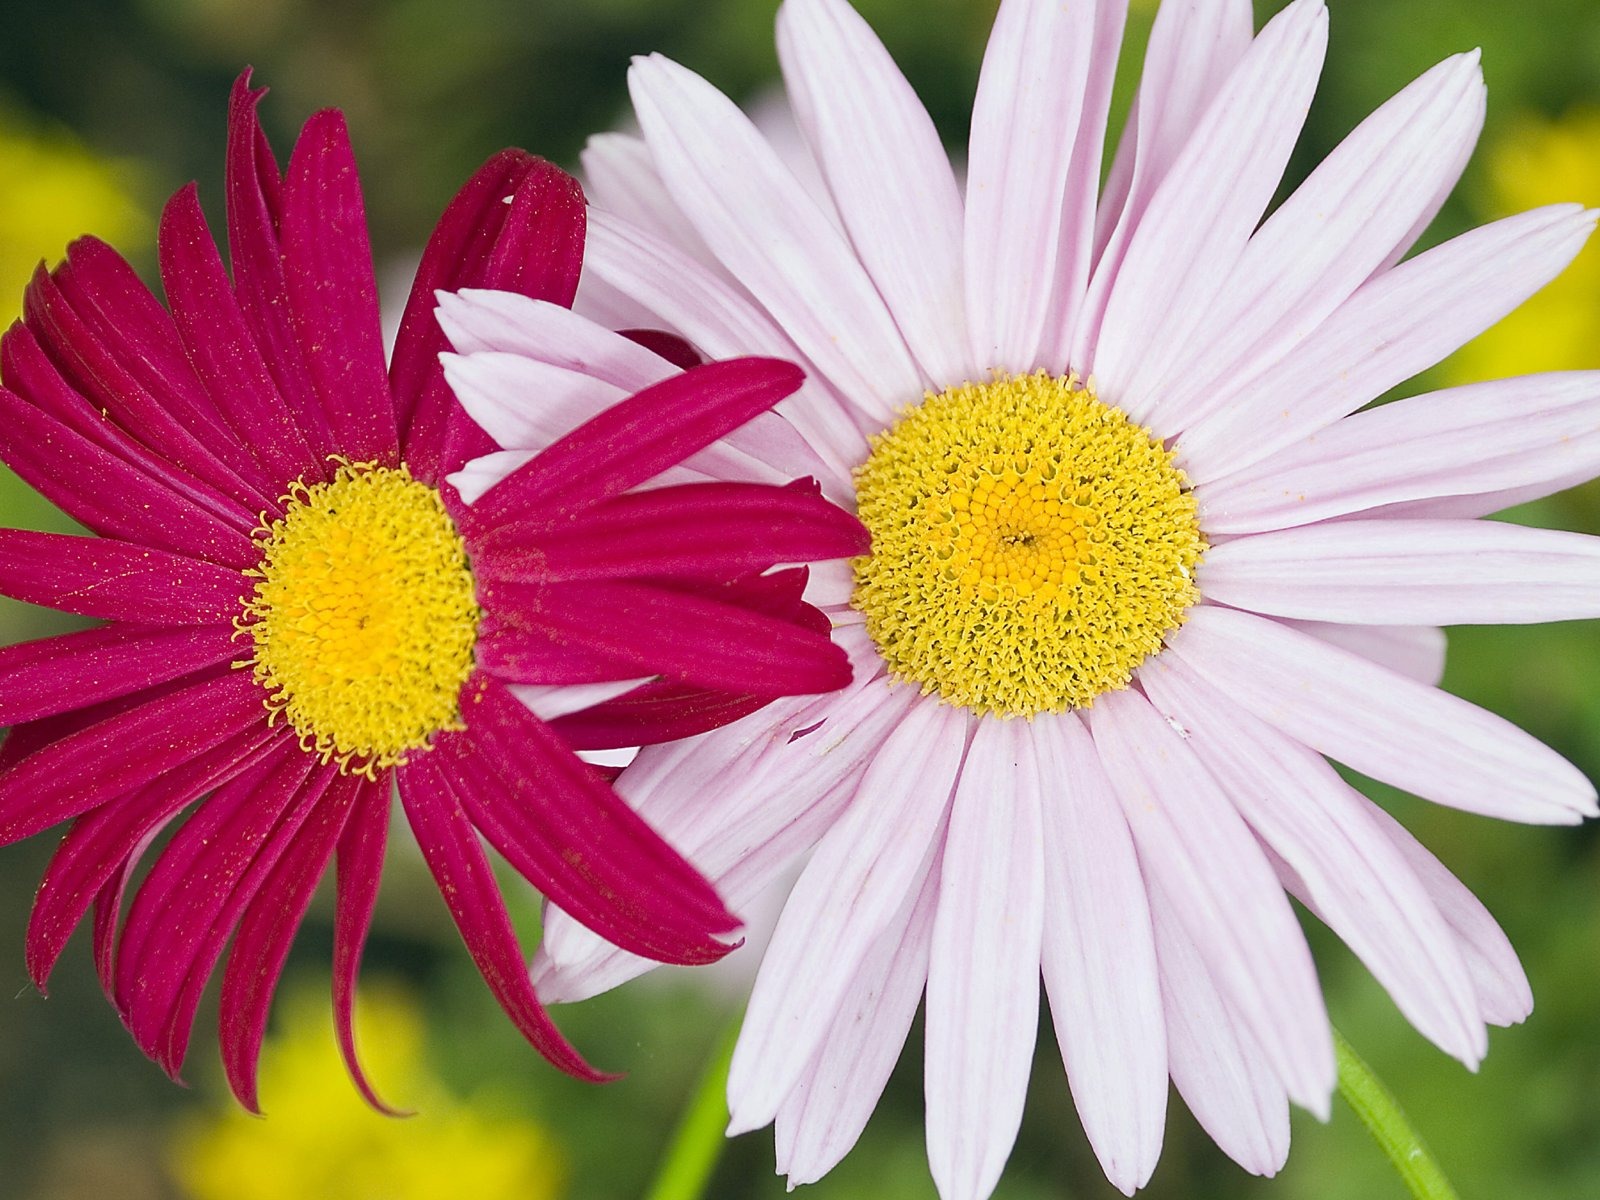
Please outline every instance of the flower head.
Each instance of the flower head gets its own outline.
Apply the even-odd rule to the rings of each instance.
[[[0,651],[0,722],[14,726],[0,754],[0,838],[7,842],[74,820],[41,885],[28,936],[28,966],[41,988],[71,933],[92,906],[100,978],[139,1046],[175,1075],[182,1065],[201,993],[233,937],[221,990],[221,1035],[229,1082],[244,1105],[256,1107],[256,1062],[272,995],[296,929],[331,858],[338,861],[334,994],[339,1041],[352,1074],[375,1105],[355,1055],[351,997],[376,897],[394,789],[482,976],[526,1037],[563,1070],[595,1075],[549,1021],[529,980],[479,835],[548,896],[617,944],[663,961],[710,962],[736,924],[709,884],[631,811],[572,747],[631,745],[709,728],[787,693],[840,687],[849,671],[821,616],[800,601],[806,570],[771,566],[862,552],[864,531],[809,484],[683,483],[637,490],[765,411],[800,384],[798,368],[759,358],[701,366],[629,395],[596,419],[573,423],[469,506],[443,478],[489,445],[452,397],[439,366],[434,289],[488,282],[562,305],[572,300],[581,261],[585,202],[574,180],[515,150],[491,158],[452,202],[429,245],[387,368],[355,162],[338,112],[314,115],[281,176],[259,127],[247,75],[233,91],[227,178],[231,280],[189,186],[166,206],[158,243],[169,312],[103,242],[79,240],[58,269],[35,274],[21,321],[0,342],[0,456],[97,538],[0,531],[0,591],[106,622],[90,630]],[[153,840],[191,809],[148,870],[122,919],[123,890]]]
[[[1255,35],[1245,0],[1166,3],[1157,17],[1135,110],[1100,192],[1102,145],[1125,5],[1003,0],[983,63],[962,190],[925,110],[869,28],[844,0],[785,0],[777,35],[788,95],[827,188],[812,195],[736,107],[699,76],[659,56],[636,60],[629,79],[643,139],[597,138],[585,166],[597,184],[584,286],[597,308],[625,298],[708,354],[780,353],[808,366],[807,384],[777,409],[806,440],[828,495],[859,503],[874,555],[813,580],[857,677],[840,695],[788,703],[678,746],[644,751],[618,786],[742,907],[809,851],[756,981],[728,1084],[734,1132],[775,1123],[779,1166],[796,1183],[817,1179],[849,1150],[873,1108],[924,995],[929,1164],[946,1200],[989,1195],[1016,1135],[1033,1054],[1041,973],[1077,1109],[1110,1180],[1130,1193],[1148,1178],[1160,1151],[1169,1078],[1220,1146],[1253,1172],[1274,1172],[1287,1152],[1289,1100],[1325,1114],[1335,1071],[1328,1023],[1290,893],[1350,942],[1421,1032],[1470,1065],[1486,1051],[1486,1024],[1520,1020],[1531,1002],[1514,954],[1484,909],[1390,818],[1340,779],[1328,758],[1437,802],[1509,819],[1569,823],[1595,811],[1595,790],[1575,768],[1503,720],[1438,690],[1445,623],[1558,620],[1600,613],[1600,542],[1474,518],[1600,472],[1596,374],[1520,378],[1359,410],[1503,316],[1559,272],[1588,238],[1596,216],[1574,204],[1530,211],[1404,258],[1461,173],[1480,128],[1485,97],[1475,53],[1445,60],[1377,110],[1268,215],[1317,83],[1328,19],[1320,0],[1296,0]],[[590,995],[644,969],[554,915],[534,973],[551,997]],[[537,360],[573,314],[518,304],[518,345]],[[511,307],[479,298],[453,305],[450,328],[471,340]],[[737,778],[742,786],[705,794],[705,778]]]

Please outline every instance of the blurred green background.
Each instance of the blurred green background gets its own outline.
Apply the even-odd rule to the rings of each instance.
[[[324,993],[331,936],[326,907],[315,908],[291,960],[264,1065],[265,1122],[230,1109],[203,1012],[187,1090],[173,1086],[133,1048],[95,984],[84,944],[70,948],[46,1002],[29,987],[21,958],[26,911],[54,836],[0,851],[0,1177],[0,1197],[381,1200],[639,1197],[711,1048],[737,1012],[739,987],[672,972],[557,1015],[597,1064],[629,1072],[623,1082],[596,1089],[564,1079],[522,1044],[478,982],[420,862],[397,837],[368,962],[367,1037],[380,1090],[422,1115],[398,1124],[365,1114],[333,1063]],[[775,78],[771,0],[25,0],[9,7],[0,50],[0,312],[14,316],[28,271],[79,232],[99,232],[147,270],[160,201],[192,177],[219,225],[225,93],[244,63],[274,92],[262,115],[282,155],[313,108],[344,107],[360,154],[379,262],[405,263],[458,183],[491,151],[515,143],[572,166],[585,136],[623,119],[627,57],[659,49],[695,67],[740,99],[755,96]],[[1591,830],[1508,827],[1384,793],[1380,797],[1488,903],[1521,951],[1539,1004],[1527,1026],[1493,1033],[1490,1058],[1476,1077],[1423,1042],[1343,947],[1311,928],[1333,1018],[1398,1093],[1466,1197],[1576,1200],[1600,1197],[1600,838]],[[1490,217],[1557,199],[1600,204],[1600,6],[1588,0],[1333,0],[1329,65],[1291,176],[1297,179],[1375,105],[1444,55],[1481,44],[1490,91],[1489,126],[1465,182],[1428,236],[1435,241]],[[1448,686],[1518,722],[1600,778],[1600,626],[1453,630]],[[1351,1200],[1403,1195],[1346,1110],[1325,1127],[1297,1113],[1290,1165],[1276,1181],[1251,1180],[1219,1154],[1175,1100],[1151,1199],[1231,1197]],[[1600,250],[1592,250],[1527,309],[1411,389],[1536,369],[1600,367]],[[994,0],[859,0],[954,145],[961,143]],[[1046,1026],[1019,1142],[997,1197],[1112,1197],[1083,1140]],[[933,1197],[922,1148],[920,1043],[917,1032],[860,1147],[812,1193],[833,1200]],[[730,1144],[708,1194],[720,1200],[782,1196],[766,1131]],[[1600,533],[1600,489],[1593,484],[1515,514],[1515,518]],[[60,528],[52,511],[8,479],[0,482],[3,524]],[[61,628],[41,611],[7,603],[0,628],[8,642]],[[1137,4],[1118,106],[1124,109],[1153,4]],[[537,924],[536,898],[510,886],[528,929]]]

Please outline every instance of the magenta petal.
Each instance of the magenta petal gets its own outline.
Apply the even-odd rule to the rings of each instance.
[[[484,597],[494,597],[493,605],[512,614],[513,619],[503,620],[491,611],[480,621],[475,656],[478,667],[491,675],[513,682],[546,685],[557,685],[620,681],[653,674],[653,670],[641,671],[637,663],[570,640],[563,631],[541,623],[538,617],[545,589],[515,584],[479,585],[480,603],[490,603]]]
[[[0,648],[0,726],[30,721],[131,694],[237,658],[239,650],[230,627],[216,625],[187,628],[153,628],[116,624]]]
[[[599,1083],[612,1078],[591,1068],[554,1025],[534,991],[524,959],[488,861],[478,841],[478,835],[429,754],[424,754],[397,770],[400,797],[419,846],[466,945],[492,993],[524,1037],[556,1067],[580,1079]],[[441,741],[458,736],[448,733]]]
[[[772,698],[724,693],[659,682],[646,684],[613,700],[553,719],[550,726],[575,750],[594,750],[657,744],[687,738],[722,727],[767,705]]]
[[[355,775],[338,775],[333,780],[276,861],[244,912],[223,976],[219,1016],[223,1064],[231,1088],[242,1106],[258,1114],[257,1066],[271,1002],[294,937],[335,848],[363,781]]]
[[[197,973],[202,990],[241,911],[293,832],[277,837],[277,825],[298,800],[315,762],[290,740],[220,788],[199,806],[165,847],[136,893],[119,939],[114,984],[114,1000],[137,1045],[151,1058],[161,1058],[164,1045],[177,1046],[178,1054],[162,1063],[174,1075],[181,1063],[192,1020],[174,1022],[174,1010],[187,979]],[[298,815],[301,821],[320,792],[314,787]],[[247,893],[229,912],[230,903],[241,889]]]
[[[664,331],[651,329],[630,329],[619,331],[620,335],[650,350],[663,359],[682,370],[686,370],[702,364],[705,360],[695,348],[684,338]]]
[[[549,163],[515,149],[492,156],[448,205],[425,251],[397,337],[390,381],[403,414],[405,458],[419,477],[433,482],[493,447],[486,434],[467,418],[443,379],[437,354],[450,348],[434,316],[435,291],[475,287],[502,289],[570,307],[581,271],[585,224],[585,202],[578,182]]]
[[[262,723],[143,788],[124,794],[77,818],[51,860],[36,895],[27,934],[27,963],[30,976],[41,991],[72,933],[98,895],[126,865],[130,866],[166,823],[206,791],[252,765],[276,735]]]
[[[256,458],[267,478],[282,486],[320,468],[275,384],[258,347],[248,329],[198,201],[195,185],[190,184],[172,197],[162,215],[158,243],[163,284],[185,348],[220,420],[228,427],[234,440]]]
[[[142,785],[230,741],[256,723],[265,723],[264,693],[245,671],[228,670],[135,706],[35,751],[0,776],[0,845],[23,839]]]
[[[87,617],[161,625],[228,624],[241,610],[241,601],[253,591],[253,583],[236,570],[128,542],[0,528],[0,593],[23,601]]]
[[[805,374],[792,364],[773,359],[745,358],[707,364],[674,376],[614,405],[550,446],[492,488],[470,510],[470,529],[481,530],[516,519],[560,521],[578,510],[618,494],[663,472],[797,391]]]
[[[730,948],[711,937],[739,926],[711,885],[613,792],[552,730],[495,681],[480,677],[463,691],[467,737],[452,739],[449,750],[456,779],[467,785],[456,792],[467,814],[507,859],[560,907],[623,948],[662,961],[705,963],[720,957]]]
[[[284,187],[281,243],[287,289],[294,328],[338,453],[354,462],[378,461],[393,466],[399,453],[396,417],[388,383],[371,251],[356,165],[343,116],[335,110],[323,110],[309,118],[292,155]]]
[[[248,68],[235,82],[230,98],[228,146],[226,160],[226,204],[230,257],[239,304],[270,371],[319,469],[339,449],[310,377],[290,318],[287,283],[279,245],[282,178],[258,118],[257,108],[267,89],[250,89]]]
[[[634,582],[600,582],[547,588],[539,621],[573,642],[637,665],[637,676],[659,674],[674,681],[731,693],[773,696],[824,693],[844,686],[852,677],[846,655],[828,636],[718,599]]]
[[[863,554],[870,548],[869,534],[857,519],[806,487],[774,488],[758,484],[718,482],[675,486],[619,496],[594,506],[555,530],[540,531],[537,526],[506,525],[483,536],[473,547],[474,568],[481,576],[555,582],[630,577],[721,577],[759,571],[777,563],[833,559]]]
[[[337,847],[337,890],[332,973],[335,1028],[340,1051],[351,1078],[367,1103],[379,1112],[392,1116],[409,1115],[386,1105],[369,1082],[357,1052],[353,1016],[354,998],[362,956],[377,898],[387,840],[392,788],[391,776],[385,773],[378,782],[364,781]]]
[[[5,388],[0,388],[0,456],[16,473],[69,516],[98,533],[237,568],[253,567],[260,559],[260,551],[245,527],[227,522],[183,492],[183,481],[172,474],[152,474],[133,465],[52,418]]]

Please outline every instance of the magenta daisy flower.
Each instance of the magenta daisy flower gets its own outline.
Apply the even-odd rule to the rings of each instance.
[[[0,723],[15,725],[0,753],[0,839],[7,843],[74,819],[40,887],[26,946],[30,971],[41,989],[72,931],[93,906],[95,954],[103,984],[139,1046],[175,1076],[185,1057],[198,1001],[232,936],[221,988],[221,1039],[228,1080],[243,1104],[256,1108],[255,1069],[269,1004],[295,932],[329,860],[338,859],[333,990],[339,1040],[353,1077],[371,1102],[350,1031],[353,990],[377,892],[394,788],[459,930],[493,994],[529,1041],[564,1071],[596,1077],[549,1021],[532,987],[479,835],[547,896],[615,944],[665,962],[710,962],[736,924],[710,885],[630,810],[572,746],[632,744],[709,728],[782,694],[839,688],[850,674],[820,615],[800,602],[806,571],[770,566],[862,552],[866,534],[805,481],[786,489],[729,481],[637,489],[765,411],[801,383],[797,367],[759,358],[702,366],[630,397],[553,443],[468,507],[441,478],[487,444],[453,399],[439,368],[434,290],[481,282],[568,304],[581,266],[585,207],[575,180],[516,150],[491,158],[449,206],[426,252],[387,369],[361,195],[344,121],[335,110],[311,117],[282,176],[259,127],[247,74],[232,95],[227,181],[231,281],[190,185],[166,206],[158,239],[166,310],[107,245],[84,238],[55,272],[38,271],[0,354],[0,457],[98,538],[0,530],[0,590],[105,624],[0,652]],[[123,918],[123,894],[141,857],[174,818],[193,808],[140,881]]]
[[[775,1123],[779,1167],[794,1184],[819,1179],[855,1143],[924,1001],[928,1158],[942,1197],[974,1200],[992,1192],[1017,1132],[1033,1056],[1041,974],[1072,1095],[1109,1179],[1130,1194],[1147,1180],[1159,1155],[1169,1079],[1219,1145],[1252,1172],[1274,1172],[1287,1154],[1290,1100],[1325,1115],[1335,1074],[1329,1024],[1291,893],[1350,943],[1420,1031],[1470,1066],[1486,1052],[1486,1025],[1520,1021],[1532,1002],[1516,957],[1483,907],[1387,815],[1340,779],[1329,758],[1435,802],[1514,821],[1573,822],[1597,810],[1590,781],[1518,728],[1438,689],[1446,623],[1560,620],[1600,613],[1600,542],[1475,518],[1600,472],[1595,373],[1516,378],[1359,410],[1489,326],[1561,271],[1596,219],[1576,205],[1530,211],[1405,258],[1468,160],[1485,97],[1475,53],[1449,58],[1380,107],[1268,216],[1319,76],[1328,20],[1320,0],[1295,0],[1255,36],[1246,0],[1176,0],[1159,11],[1133,116],[1100,193],[1105,122],[1126,6],[1003,0],[983,63],[962,190],[924,108],[862,19],[842,0],[785,0],[777,38],[790,100],[826,190],[815,196],[730,101],[693,73],[659,56],[636,61],[629,79],[643,138],[597,138],[585,165],[595,186],[585,283],[596,306],[636,305],[710,355],[769,352],[807,365],[807,384],[782,406],[831,496],[859,507],[874,553],[813,581],[857,672],[840,695],[781,704],[715,733],[640,754],[618,789],[716,881],[737,912],[808,853],[756,980],[727,1087],[734,1133]],[[490,340],[551,365],[577,316],[554,307],[478,295],[452,302],[446,325],[459,349]],[[547,996],[576,999],[648,967],[553,914],[534,974]],[[635,353],[590,328],[589,361]]]

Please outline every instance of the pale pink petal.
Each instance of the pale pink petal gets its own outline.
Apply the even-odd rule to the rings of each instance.
[[[979,377],[968,354],[961,265],[962,201],[950,163],[930,116],[870,27],[844,0],[787,0],[778,13],[777,42],[787,88],[797,118],[817,158],[852,243],[925,374],[943,387]]]
[[[532,450],[495,451],[469,461],[462,469],[447,476],[446,481],[456,489],[464,503],[473,504],[486,492],[532,459],[538,451]]]
[[[775,1119],[776,1170],[788,1176],[789,1188],[816,1181],[833,1168],[855,1144],[872,1113],[903,1048],[925,986],[939,879],[937,864],[931,864],[914,902],[883,932],[857,972],[804,1076],[785,1100]]]
[[[610,212],[683,250],[711,271],[724,275],[718,260],[667,191],[644,139],[632,134],[610,132],[591,136],[580,155],[586,193],[592,205]]]
[[[1203,527],[1216,533],[1241,533],[1288,527],[1378,508],[1387,513],[1408,502],[1467,498],[1467,510],[1438,511],[1437,515],[1480,516],[1508,506],[1504,493],[1531,488],[1528,499],[1600,474],[1600,427],[1594,416],[1600,397],[1600,372],[1565,372],[1478,383],[1403,399],[1352,415],[1250,467],[1207,484],[1196,491]],[[1438,505],[1414,513],[1429,516]]]
[[[1346,520],[1240,537],[1208,550],[1195,578],[1199,589],[1211,601],[1270,615],[1359,624],[1443,625],[1531,623],[1600,617],[1600,537],[1479,520]]]
[[[1312,173],[1250,239],[1232,275],[1205,309],[1202,322],[1182,352],[1168,359],[1165,377],[1152,384],[1149,422],[1163,431],[1182,428],[1228,402],[1233,386],[1276,361],[1314,329],[1380,267],[1414,225],[1442,180],[1450,175],[1463,152],[1475,143],[1484,118],[1485,94],[1477,52],[1450,58],[1414,82],[1367,118]]]
[[[1137,692],[1121,691],[1102,695],[1088,712],[1090,733],[1131,828],[1147,883],[1167,891],[1219,988],[1250,1029],[1291,1098],[1325,1118],[1335,1075],[1332,1041],[1311,955],[1285,894],[1248,828],[1180,733]]]
[[[847,808],[824,835],[790,895],[756,979],[729,1074],[730,1133],[746,1132],[770,1123],[816,1051],[856,973],[878,937],[915,896],[932,855],[966,751],[968,714],[946,704],[915,705],[882,743]]]
[[[544,686],[516,684],[508,685],[508,691],[543,721],[547,721],[603,703],[648,682],[648,677],[630,680],[590,684]]]
[[[914,401],[923,393],[923,380],[883,302],[851,247],[737,107],[700,76],[661,56],[636,59],[629,73],[630,90],[641,127],[668,190],[727,269],[759,300],[824,376],[863,410],[887,425],[897,407]]]
[[[1023,373],[1044,365],[1058,371],[1066,364],[1039,362],[1040,351],[1053,332],[1048,329],[1057,282],[1056,266],[1076,254],[1084,260],[1069,271],[1068,282],[1087,267],[1088,244],[1064,248],[1062,215],[1072,182],[1069,173],[1080,128],[1096,35],[1098,0],[1076,0],[1072,3],[1037,3],[1032,0],[1002,0],[988,41],[973,109],[969,145],[964,236],[967,320],[971,332],[973,361],[982,373],[994,368]]]
[[[586,243],[585,275],[599,278],[642,303],[712,359],[754,354],[786,359],[809,366],[797,347],[766,315],[714,275],[674,248],[599,211],[590,211]],[[834,497],[850,496],[850,471],[867,457],[868,443],[849,406],[827,383],[810,370],[801,390],[777,407],[831,467],[831,477],[823,480],[825,490]]]
[[[1077,322],[1070,362],[1087,365],[1100,330],[1106,301],[1125,255],[1128,241],[1159,186],[1222,85],[1251,44],[1254,27],[1250,0],[1222,0],[1205,4],[1162,3],[1154,20],[1137,94],[1111,168],[1097,212],[1094,251],[1095,264],[1084,306]]]
[[[1285,358],[1234,392],[1225,408],[1191,426],[1177,440],[1178,459],[1194,484],[1204,484],[1253,464],[1342,418],[1450,353],[1506,315],[1558,274],[1584,246],[1598,215],[1575,205],[1554,205],[1477,228],[1401,264],[1367,282]]]
[[[848,605],[854,589],[854,573],[849,560],[836,559],[810,564],[810,572],[804,594],[805,602],[820,607],[831,607]],[[857,610],[850,609],[854,619],[845,623],[855,623],[865,619]]]
[[[1326,49],[1327,15],[1321,0],[1296,0],[1265,27],[1224,84],[1153,197],[1132,235],[1106,304],[1105,314],[1090,360],[1080,365],[1096,376],[1102,396],[1142,423],[1150,409],[1149,387],[1166,374],[1233,269],[1277,187],[1306,117]]]
[[[1360,626],[1289,619],[1281,623],[1373,661],[1426,685],[1435,686],[1443,679],[1447,647],[1445,630],[1435,627],[1413,626]]]
[[[1483,1020],[1500,1027],[1521,1023],[1533,1010],[1532,990],[1509,939],[1483,905],[1442,863],[1381,807],[1361,797],[1367,815],[1396,846],[1421,881],[1451,929],[1470,972]]]
[[[1043,714],[1033,718],[1032,729],[1043,785],[1043,843],[1046,868],[1042,966],[1056,1036],[1080,1119],[1110,1182],[1129,1195],[1149,1181],[1162,1145],[1167,1095],[1167,1053],[1157,966],[1143,879],[1128,826],[1087,733],[1076,716]]]
[[[1446,923],[1403,856],[1366,814],[1362,800],[1321,757],[1233,706],[1224,696],[1200,682],[1174,656],[1165,656],[1141,669],[1140,681],[1158,711],[1185,727],[1196,754],[1224,788],[1235,807],[1281,862],[1285,885],[1344,940],[1387,989],[1404,1015],[1439,1047],[1474,1068],[1487,1050],[1487,1039],[1467,969]]]
[[[1044,891],[1044,865],[1041,842],[1042,778],[1026,721],[979,721],[952,804],[930,954],[925,1017],[925,1092],[928,1162],[942,1200],[986,1200],[995,1187],[1019,1129],[1036,1037]]]
[[[469,355],[441,354],[446,380],[470,417],[502,447],[543,449],[630,394],[586,372],[545,363],[516,354],[485,352]]]
[[[1157,887],[1150,896],[1166,1015],[1171,1075],[1179,1093],[1205,1131],[1229,1157],[1252,1174],[1272,1176],[1285,1164],[1291,1142],[1287,1093],[1257,1042],[1223,997],[1180,917],[1181,907]]]
[[[1594,788],[1579,770],[1525,732],[1483,709],[1267,618],[1203,604],[1190,610],[1185,625],[1168,639],[1168,649],[1243,708],[1306,745],[1365,774],[1438,803],[1511,820],[1566,824],[1597,813]]]

